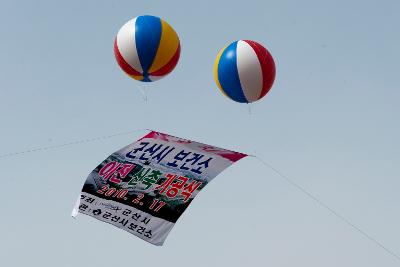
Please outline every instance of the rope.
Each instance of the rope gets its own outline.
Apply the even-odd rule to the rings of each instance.
[[[123,132],[110,135],[91,138],[87,139],[83,139],[70,142],[58,145],[46,146],[23,151],[7,153],[7,154],[0,155],[0,159],[11,157],[23,154],[31,153],[40,151],[44,151],[49,150],[61,148],[68,146],[81,144],[108,139],[119,136],[127,135],[133,133],[142,131],[146,131],[149,129],[139,129],[135,130],[132,130],[127,132]]]
[[[361,229],[353,223],[348,219],[329,206],[303,187],[298,184],[271,165],[258,156],[251,155],[249,156],[253,157],[257,159],[264,165],[270,169],[277,174],[277,175],[285,180],[291,185],[296,188],[329,212],[337,218],[358,232],[370,241],[381,248],[390,255],[400,261],[400,256],[386,246],[375,238]]]

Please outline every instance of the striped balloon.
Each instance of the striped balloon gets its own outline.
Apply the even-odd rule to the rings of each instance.
[[[145,82],[150,82],[160,79],[168,74],[175,68],[180,56],[180,42],[177,34],[173,28],[166,22],[160,18],[153,16],[146,15],[144,16],[139,16],[127,22],[119,31],[115,39],[114,46],[114,51],[117,62],[124,72],[134,79]]]
[[[214,66],[214,77],[217,85],[222,92],[228,97],[235,101],[242,103],[250,103],[258,100],[265,96],[271,88],[275,78],[275,64],[271,55],[265,47],[255,41],[247,40],[240,40],[232,43],[221,50],[217,56]]]

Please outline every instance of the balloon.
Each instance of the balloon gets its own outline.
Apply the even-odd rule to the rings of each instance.
[[[172,27],[165,21],[160,18],[153,16],[146,15],[144,16],[139,16],[129,21],[121,27],[115,39],[114,46],[114,51],[117,62],[124,72],[134,79],[144,82],[150,82],[160,79],[168,74],[175,68],[180,56],[180,43],[178,35]]]
[[[237,102],[244,103],[250,103],[258,100],[265,96],[272,87],[275,77],[275,64],[271,55],[265,47],[255,41],[247,40],[238,40],[223,48],[218,54],[214,64],[214,78],[217,85],[224,95]]]

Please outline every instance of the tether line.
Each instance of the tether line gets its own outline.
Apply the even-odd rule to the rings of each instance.
[[[142,131],[146,131],[149,129],[139,129],[135,130],[132,130],[127,132],[123,132],[110,135],[96,137],[85,139],[78,140],[70,142],[57,145],[48,146],[40,147],[28,150],[23,151],[13,152],[1,155],[0,154],[0,159],[5,158],[11,157],[23,154],[49,150],[61,148],[69,146],[81,144],[108,139],[119,136],[127,135],[133,133]]]
[[[340,220],[345,223],[353,229],[357,231],[366,238],[392,256],[400,262],[400,256],[386,246],[375,238],[357,226],[348,219],[329,206],[319,199],[313,194],[292,180],[270,164],[265,161],[260,157],[253,155],[249,155],[257,159],[264,165],[270,169],[277,174],[277,175],[285,180],[294,187],[296,188],[329,212]]]

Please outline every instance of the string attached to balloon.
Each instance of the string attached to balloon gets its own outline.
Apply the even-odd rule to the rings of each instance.
[[[251,105],[250,103],[247,103],[247,107],[249,116],[253,115],[252,114],[252,110]]]
[[[149,86],[145,83],[138,85],[138,88],[142,96],[143,101],[147,103],[148,101],[148,96]]]

